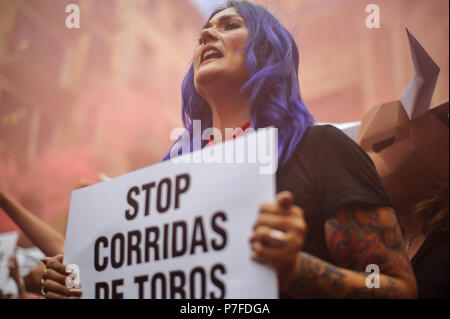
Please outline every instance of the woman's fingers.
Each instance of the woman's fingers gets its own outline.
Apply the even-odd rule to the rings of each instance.
[[[50,291],[46,293],[45,298],[48,299],[68,299],[69,297],[70,296],[63,295]]]
[[[76,288],[71,289],[65,286],[65,283],[63,284],[51,279],[46,279],[43,284],[43,289],[46,293],[46,298],[51,293],[56,294],[55,297],[58,295],[72,297],[81,297],[82,293],[82,289],[74,289]]]
[[[67,276],[60,273],[50,268],[48,268],[44,270],[43,277],[45,279],[50,279],[59,283],[63,285],[66,285],[66,280]]]
[[[258,218],[253,228],[255,231],[259,226],[264,226],[268,227],[287,232],[288,231],[293,231],[298,232],[305,233],[307,228],[306,223],[302,216],[301,209],[297,213],[293,213],[289,216],[277,216],[279,215],[261,213]]]
[[[290,215],[294,212],[290,211],[293,209],[297,212],[302,210],[297,206],[293,205],[293,194],[288,191],[284,191],[277,194],[277,197],[275,203],[269,202],[264,203],[260,205],[260,212],[265,213],[279,215]]]
[[[282,192],[277,195],[276,203],[265,203],[260,206],[260,214],[254,226],[254,232],[250,240],[254,254],[252,255],[253,260],[270,264],[274,266],[281,271],[289,268],[295,264],[298,252],[302,249],[307,231],[307,227],[303,212],[301,208],[293,204],[293,195],[289,192]]]
[[[267,214],[282,215],[289,215],[290,213],[288,208],[284,208],[277,203],[278,202],[274,203],[268,202],[260,205],[259,209],[261,214],[263,213]]]
[[[280,231],[276,229],[265,226],[260,226],[255,229],[253,234],[250,239],[250,243],[260,242],[263,246],[267,247],[276,248],[285,248],[290,251],[298,251],[302,248],[304,241],[304,232],[298,231]]]
[[[291,192],[287,191],[284,191],[279,193],[278,192],[276,200],[279,205],[284,209],[288,209],[293,203],[293,195]]]
[[[44,258],[43,261],[47,268],[48,269],[49,268],[54,270],[62,274],[68,274],[66,265],[62,264],[62,255],[59,255],[52,258]]]
[[[285,245],[286,234],[282,231],[276,230],[266,226],[260,226],[256,228],[254,233],[250,239],[250,242],[253,243],[258,241],[267,246],[276,247],[281,247]]]
[[[278,230],[275,229],[270,227],[264,226],[260,226],[255,229],[255,230],[253,234],[250,239],[250,242],[259,241],[261,242],[270,241],[270,239],[276,240],[282,242],[286,241],[286,232]]]
[[[41,292],[49,299],[72,298],[79,298],[82,293],[80,289],[69,289],[66,285],[67,276],[70,272],[66,265],[62,263],[63,259],[63,255],[59,255],[51,258],[46,257],[42,261],[45,266],[42,277],[41,288]]]
[[[73,288],[71,289],[69,289],[72,295],[72,297],[80,298],[82,295],[82,291],[81,289]]]
[[[253,228],[255,230],[259,227],[264,226],[272,228],[283,231],[287,231],[289,229],[290,225],[290,221],[291,219],[287,216],[279,216],[272,214],[267,214],[263,213],[261,214],[260,214]]]
[[[44,291],[46,291],[47,292],[46,297],[50,291],[51,292],[56,293],[61,295],[72,296],[72,294],[69,288],[66,287],[64,283],[64,285],[51,279],[48,279],[44,281],[43,285]]]
[[[256,261],[263,262],[271,263],[275,260],[281,261],[281,258],[284,259],[285,255],[283,251],[278,248],[267,247],[267,246],[261,244],[261,243],[257,241],[252,244],[252,248],[254,252],[253,256],[252,254],[252,259]]]
[[[283,209],[277,204],[270,203],[266,203],[260,206],[260,214],[257,219],[253,228],[255,230],[257,227],[264,226],[270,227],[278,230],[285,231],[285,232],[290,230],[298,232],[305,233],[307,229],[303,211],[300,207],[291,204],[287,209]],[[286,193],[284,196],[287,198],[289,193]]]
[[[79,296],[69,296],[63,295],[53,292],[48,292],[46,295],[46,299],[79,299]]]
[[[62,263],[63,259],[63,255],[61,254],[51,257],[46,257],[42,258],[41,262],[42,261],[44,263],[45,263],[50,260],[53,259],[55,259]]]

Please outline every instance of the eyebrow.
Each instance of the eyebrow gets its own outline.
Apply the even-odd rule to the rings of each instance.
[[[220,17],[219,16],[218,22],[219,24],[224,22],[224,21],[229,19],[232,18],[238,18],[242,19],[242,17],[238,15],[232,14],[227,14],[229,15],[224,15]],[[202,30],[207,28],[211,27],[211,24],[209,20],[202,28]]]

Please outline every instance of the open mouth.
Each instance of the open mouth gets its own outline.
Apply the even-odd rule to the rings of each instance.
[[[201,64],[203,64],[203,63],[211,60],[216,59],[223,57],[223,54],[218,50],[212,47],[205,49],[201,57]]]

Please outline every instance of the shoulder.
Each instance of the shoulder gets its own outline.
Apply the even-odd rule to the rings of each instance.
[[[315,138],[320,140],[320,142],[327,143],[334,145],[338,144],[339,145],[347,145],[357,146],[357,144],[341,130],[336,127],[332,125],[318,125],[310,128],[311,132],[311,138]]]
[[[355,152],[360,153],[365,155],[365,152],[361,149],[357,143],[356,143],[341,130],[331,125],[317,125],[309,128],[306,132],[302,140],[297,147],[297,152],[311,155],[320,153],[322,155],[326,155],[331,152],[342,155],[344,157]]]
[[[362,160],[371,162],[365,152],[351,139],[343,132],[339,129],[331,125],[316,125],[308,128],[302,139],[296,147],[286,167],[290,171],[297,168],[302,171],[317,176],[322,171],[330,169],[337,169],[344,166],[347,167],[349,162],[355,161],[356,157],[358,164]]]
[[[345,181],[357,179],[369,180],[377,185],[381,183],[374,164],[368,154],[355,142],[341,130],[331,125],[318,125],[308,129],[304,137],[297,148],[293,161],[304,163],[304,166],[322,177],[326,176],[330,177],[335,181],[346,175]]]

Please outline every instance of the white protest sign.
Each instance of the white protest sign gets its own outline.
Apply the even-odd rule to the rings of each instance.
[[[9,232],[7,233],[1,233],[0,236],[0,289],[5,289],[8,281],[9,275],[8,260],[10,256],[14,254],[16,248],[18,237],[18,232]]]
[[[278,286],[275,270],[252,261],[249,239],[262,202],[275,201],[275,174],[261,174],[258,163],[218,164],[173,163],[169,160],[98,184],[73,191],[67,230],[64,263],[78,269],[84,298],[278,298]],[[234,144],[239,147],[256,137],[269,136],[276,143],[276,129],[261,129],[254,133],[209,148],[224,147]],[[273,158],[277,156],[274,148],[269,150]]]

